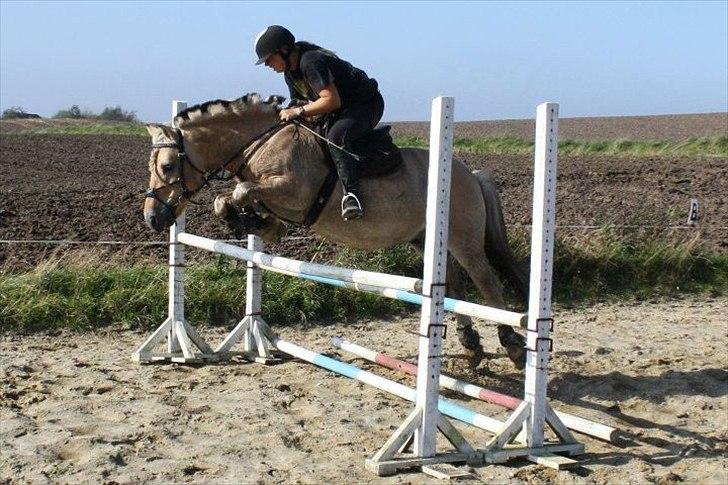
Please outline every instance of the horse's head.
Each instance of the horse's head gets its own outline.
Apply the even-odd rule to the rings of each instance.
[[[152,138],[152,150],[149,163],[150,179],[144,206],[144,217],[148,226],[158,232],[172,225],[196,193],[206,185],[209,180],[222,177],[223,172],[237,173],[244,160],[244,148],[277,121],[277,111],[282,98],[274,95],[264,102],[257,94],[250,94],[234,101],[216,100],[189,108],[174,118],[174,127],[161,124],[147,124],[146,128]]]
[[[161,124],[147,124],[146,128],[152,139],[152,150],[149,162],[150,179],[144,206],[144,217],[148,226],[158,232],[172,225],[177,217],[183,212],[192,195],[200,189],[205,183],[205,171],[192,163],[185,152],[184,142],[180,130]]]

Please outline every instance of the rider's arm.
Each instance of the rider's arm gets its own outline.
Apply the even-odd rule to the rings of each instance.
[[[310,116],[329,113],[338,109],[341,107],[341,100],[336,86],[333,83],[326,86],[318,93],[319,97],[316,101],[311,102],[302,107],[295,107],[282,110],[280,114],[281,119],[286,120],[294,119],[303,116]]]
[[[309,116],[329,113],[338,109],[341,107],[341,100],[336,86],[333,83],[326,86],[318,93],[319,99],[308,104],[304,107],[306,116]]]
[[[330,57],[315,51],[311,51],[301,56],[300,67],[304,80],[318,95],[318,99],[306,105],[303,112],[298,108],[293,108],[281,111],[280,116],[282,120],[288,120],[303,116],[309,116],[329,113],[338,109],[341,107],[341,99],[338,91],[334,83],[334,78],[330,65],[331,61]]]

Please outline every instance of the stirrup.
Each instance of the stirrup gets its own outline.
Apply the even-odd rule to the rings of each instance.
[[[363,210],[360,202],[358,198],[354,193],[348,192],[343,197],[341,203],[341,214],[342,218],[346,221],[356,219],[363,217]],[[352,202],[355,204],[357,205],[353,205]]]

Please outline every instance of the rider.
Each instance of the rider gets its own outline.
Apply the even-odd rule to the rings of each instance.
[[[301,41],[297,42],[290,31],[278,24],[266,28],[256,37],[255,48],[258,59],[257,64],[264,63],[276,72],[283,73],[290,92],[291,102],[288,108],[280,111],[280,119],[287,121],[303,116],[330,114],[333,120],[326,136],[333,145],[330,151],[344,190],[341,204],[343,220],[357,219],[363,216],[355,158],[350,157],[352,142],[373,130],[383,115],[384,102],[375,79],[368,77],[366,73],[338,57],[332,52],[310,43]]]

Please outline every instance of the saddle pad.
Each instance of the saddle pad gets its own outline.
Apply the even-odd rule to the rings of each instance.
[[[352,148],[354,153],[360,157],[360,161],[357,165],[357,172],[360,177],[373,178],[380,177],[392,173],[398,169],[402,163],[402,158],[400,150],[394,143],[389,132],[391,128],[390,126],[381,126],[362,138],[354,142]]]

